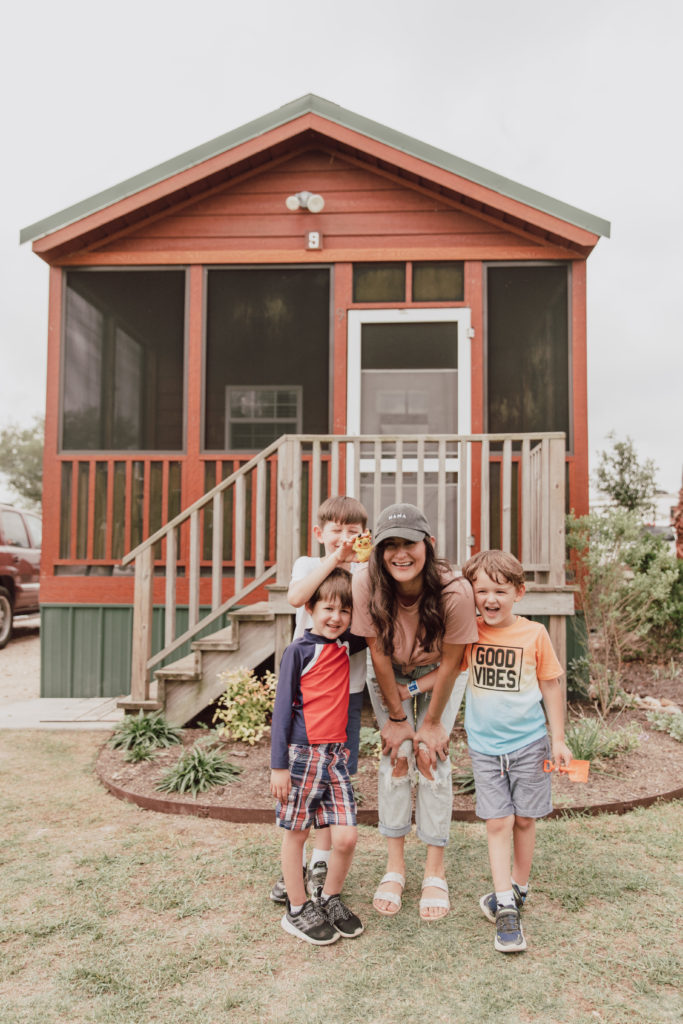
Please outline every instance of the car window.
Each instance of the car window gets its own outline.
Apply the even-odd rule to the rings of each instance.
[[[5,545],[27,548],[31,546],[23,520],[20,514],[13,511],[5,510],[1,512],[2,525],[2,529]]]
[[[37,516],[30,514],[25,514],[25,520],[27,521],[34,548],[40,549],[42,544],[42,520]]]

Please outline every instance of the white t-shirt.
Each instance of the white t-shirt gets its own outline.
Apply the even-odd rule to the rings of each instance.
[[[367,651],[363,650],[350,656],[350,693],[361,693],[365,687],[366,677]],[[298,582],[306,578],[312,570],[320,565],[322,561],[322,557],[302,556],[295,561],[292,571],[291,583]],[[296,609],[294,639],[303,636],[304,630],[312,625],[311,617],[306,610],[305,604]],[[348,570],[353,573],[358,567],[360,563],[348,563]]]

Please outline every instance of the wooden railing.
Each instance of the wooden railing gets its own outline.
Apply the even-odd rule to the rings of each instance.
[[[329,494],[346,493],[359,497],[368,510],[371,526],[384,505],[405,500],[424,509],[435,533],[438,553],[460,566],[475,548],[500,547],[515,552],[536,584],[558,587],[564,583],[565,446],[563,433],[507,435],[365,436],[313,435],[285,435],[223,479],[122,559],[122,566],[135,562],[135,576],[131,700],[148,700],[150,671],[255,591],[271,582],[286,590],[295,558],[308,551],[318,505]],[[152,618],[155,565],[165,573],[163,648],[152,656]],[[179,572],[187,595],[188,627],[178,636],[175,617]],[[201,614],[200,585],[210,575],[210,610]]]

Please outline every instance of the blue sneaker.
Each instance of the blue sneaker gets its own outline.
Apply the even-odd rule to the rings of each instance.
[[[496,912],[495,922],[496,926],[495,949],[504,953],[525,951],[527,947],[521,924],[520,913],[517,907],[500,906]]]
[[[485,916],[490,922],[495,924],[496,920],[497,903],[496,899],[495,892],[491,892],[482,897],[479,902],[480,908]],[[521,911],[527,898],[527,894],[523,894],[516,884],[512,882],[512,887],[515,897],[515,902],[517,909]]]

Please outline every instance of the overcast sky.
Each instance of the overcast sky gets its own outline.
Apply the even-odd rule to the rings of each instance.
[[[18,241],[20,229],[310,92],[612,222],[612,239],[601,239],[588,262],[589,428],[592,467],[609,431],[634,438],[640,456],[655,459],[661,488],[677,492],[683,466],[683,349],[680,326],[683,222],[681,133],[683,5],[677,0],[485,0],[321,0],[307,5],[296,0],[193,0],[119,0],[105,5],[88,0],[25,0],[4,10],[1,76],[4,150],[0,250],[3,319],[0,337],[0,426],[11,420],[26,423],[44,408],[48,266]]]

